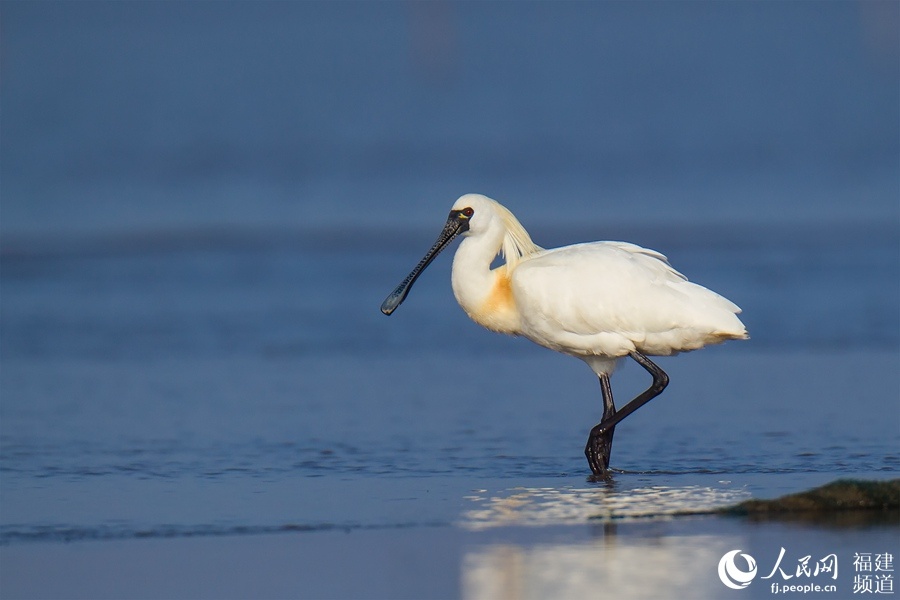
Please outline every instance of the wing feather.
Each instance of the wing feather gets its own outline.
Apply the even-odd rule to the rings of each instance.
[[[523,334],[537,342],[563,351],[621,355],[635,349],[642,349],[652,354],[666,354],[696,348],[713,341],[718,332],[737,338],[745,330],[735,315],[740,309],[722,296],[691,282],[671,266],[663,254],[627,242],[594,242],[545,251],[521,262],[513,272],[512,289],[521,315]]]

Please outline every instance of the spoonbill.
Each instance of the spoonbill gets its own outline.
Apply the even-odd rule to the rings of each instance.
[[[604,406],[601,421],[592,428],[584,452],[594,476],[607,477],[615,425],[662,392],[668,383],[668,375],[647,356],[667,356],[734,339],[747,339],[747,330],[737,315],[742,310],[726,298],[690,281],[673,268],[663,254],[631,243],[614,241],[583,243],[552,249],[539,248],[510,210],[484,195],[466,194],[454,202],[444,228],[429,251],[381,305],[381,312],[389,316],[405,299],[419,275],[456,236],[464,236],[453,258],[451,283],[456,300],[471,319],[491,331],[527,338],[540,346],[582,359],[599,378]],[[617,411],[613,399],[609,376],[622,358],[631,357],[653,377],[651,386]],[[494,259],[502,253],[506,263],[491,269]]]

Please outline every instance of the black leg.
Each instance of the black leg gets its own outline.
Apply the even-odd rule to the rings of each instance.
[[[612,436],[615,425],[662,392],[668,384],[669,379],[665,372],[642,353],[635,351],[629,354],[633,359],[652,375],[653,381],[650,387],[618,411],[613,408],[613,414],[608,416],[604,410],[604,416],[600,423],[591,430],[586,450],[586,454],[593,473],[597,475],[605,475],[608,468],[609,454],[607,452],[604,465],[600,453],[603,448],[603,443],[608,437],[608,446],[611,451]],[[591,452],[595,453],[593,458]],[[606,393],[604,389],[604,398]]]
[[[615,427],[610,427],[602,434],[597,436],[591,435],[585,448],[585,454],[592,472],[596,475],[605,476],[608,468],[614,432]],[[617,413],[613,399],[608,373],[599,376],[604,404],[604,408],[601,423],[610,419]]]

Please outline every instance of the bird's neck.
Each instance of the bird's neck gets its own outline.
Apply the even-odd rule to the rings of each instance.
[[[512,292],[509,273],[506,264],[491,270],[491,263],[498,254],[502,240],[502,235],[493,240],[490,236],[468,237],[463,240],[455,254],[452,270],[452,285],[455,297],[460,305],[473,321],[493,331],[516,335],[519,330],[519,315]]]

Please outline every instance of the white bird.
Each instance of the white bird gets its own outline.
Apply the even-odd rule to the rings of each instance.
[[[734,339],[747,339],[747,330],[737,315],[741,310],[734,303],[706,288],[688,281],[686,277],[671,267],[664,255],[631,243],[608,241],[578,244],[546,250],[536,245],[514,215],[498,202],[479,194],[466,194],[453,204],[446,224],[436,242],[418,264],[382,304],[381,311],[389,316],[404,300],[419,275],[450,242],[461,234],[464,238],[456,252],[452,267],[452,289],[459,304],[472,320],[490,330],[529,339],[539,345],[584,360],[600,379],[605,411],[599,424],[592,429],[584,451],[593,474],[607,477],[615,424],[663,391],[668,382],[667,374],[646,356],[667,356]],[[653,383],[647,390],[616,412],[609,379],[619,360],[629,355],[653,376]],[[499,253],[505,257],[505,264],[490,268]]]

